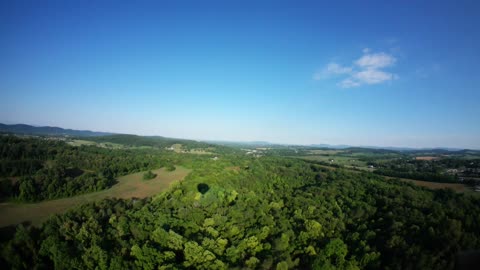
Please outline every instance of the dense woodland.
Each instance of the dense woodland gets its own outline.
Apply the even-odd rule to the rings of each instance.
[[[109,149],[93,146],[85,146],[73,147],[62,141],[49,138],[21,138],[13,136],[0,136],[0,199],[13,199],[23,201],[36,201],[70,196],[83,193],[101,190],[109,187],[114,184],[117,176],[125,175],[131,173],[165,166],[170,167],[177,162],[174,156],[168,153],[158,154],[160,150],[154,149],[147,149],[123,150]]]
[[[426,160],[404,159],[395,159],[384,162],[370,162],[377,168],[376,173],[383,175],[404,178],[416,179],[425,181],[442,182],[449,182],[453,183],[458,182],[460,177],[480,177],[480,159],[443,158],[438,160]],[[449,173],[449,170],[454,170],[456,171]]]
[[[181,144],[184,150],[188,150],[192,149],[214,147],[217,152],[223,151],[229,152],[233,151],[233,149],[217,145],[207,144],[207,143],[190,140],[179,139],[171,138],[167,138],[159,136],[142,136],[122,134],[118,134],[116,135],[112,135],[93,137],[89,138],[90,142],[91,141],[102,143],[112,143],[119,144],[132,147],[150,147],[159,149],[163,149],[171,146],[174,144]]]
[[[480,183],[480,151],[476,150],[445,150],[441,149],[425,150],[393,150],[381,149],[359,148],[352,147],[343,149],[338,149],[303,147],[287,147],[275,146],[266,154],[271,155],[297,157],[310,162],[315,161],[316,163],[332,167],[342,167],[357,170],[364,170],[368,169],[379,175],[433,182],[450,183],[457,183],[460,181],[465,181],[474,185],[478,180]],[[321,157],[318,159],[310,159],[313,157]],[[426,160],[421,158],[426,156]],[[339,158],[340,163],[336,162]],[[343,163],[340,160],[347,161]]]
[[[95,147],[70,147],[57,142],[22,139],[13,144],[26,149],[29,144],[36,143],[35,150],[40,154],[24,156],[30,158],[37,157],[45,171],[45,160],[56,160],[67,168],[80,161],[80,168],[89,168],[99,172],[108,167],[113,176],[162,164],[167,161],[194,169],[190,175],[167,191],[151,198],[126,200],[108,199],[73,209],[65,214],[52,217],[39,227],[18,225],[14,235],[2,243],[1,257],[6,269],[288,269],[454,269],[456,255],[462,251],[480,248],[480,199],[475,196],[455,193],[449,190],[432,191],[370,173],[349,172],[341,169],[330,169],[297,159],[280,157],[265,157],[255,158],[233,153],[223,155],[215,162],[210,157],[139,150],[114,150]],[[2,154],[3,161],[16,156],[12,152],[11,156]],[[3,140],[18,140],[11,136]]]

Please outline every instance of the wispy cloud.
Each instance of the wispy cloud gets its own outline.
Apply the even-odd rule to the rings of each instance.
[[[344,78],[337,84],[343,88],[349,88],[361,86],[367,84],[367,85],[378,84],[393,80],[399,77],[398,75],[385,71],[384,69],[394,66],[397,60],[394,56],[383,52],[373,54],[369,48],[363,49],[363,54],[359,59],[355,60],[351,66],[343,66],[334,62],[329,63],[325,68],[314,73],[313,78],[315,80],[321,80],[333,77],[334,76],[341,76]]]
[[[353,71],[351,67],[345,67],[333,62],[328,64],[325,68],[316,72],[315,72],[313,76],[314,80],[321,80],[332,76],[345,74],[349,74]]]
[[[386,67],[391,66],[396,62],[396,59],[392,56],[388,54],[384,53],[374,53],[370,54],[368,50],[364,50],[364,54],[362,57],[355,61],[355,63],[358,67],[362,68],[371,69],[377,69]]]
[[[414,72],[414,74],[418,77],[423,79],[428,78],[432,76],[437,74],[441,69],[441,66],[438,64],[436,63],[430,66],[426,66],[417,68]]]
[[[357,87],[361,85],[362,84],[358,81],[351,78],[347,78],[340,82],[338,85],[343,88],[348,88]]]

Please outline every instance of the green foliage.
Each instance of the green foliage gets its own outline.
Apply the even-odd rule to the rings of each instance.
[[[39,228],[19,226],[16,234],[10,241],[3,243],[2,256],[8,268],[67,269],[333,269],[453,269],[456,254],[462,250],[480,249],[480,199],[443,190],[432,191],[394,180],[385,181],[382,177],[371,173],[354,173],[341,170],[323,170],[321,166],[294,159],[275,157],[252,158],[233,154],[213,162],[209,157],[182,157],[175,161],[194,168],[190,175],[167,191],[152,198],[123,200],[109,199],[85,205],[49,219]],[[34,178],[22,182],[21,194],[30,194],[39,188]],[[164,159],[157,159],[167,164],[179,156],[171,155]],[[155,153],[148,152],[153,160],[157,158]],[[230,170],[232,166],[245,169]]]
[[[175,170],[175,166],[171,165],[181,163],[179,156],[172,153],[151,149],[123,150],[107,149],[94,146],[84,146],[76,147],[68,145],[62,141],[46,138],[20,138],[13,136],[0,136],[0,177],[15,177],[19,181],[11,181],[7,179],[0,180],[0,200],[11,198],[16,198],[17,200],[30,202],[70,196],[105,189],[113,185],[116,177],[132,173],[161,167],[168,163],[167,169]],[[188,160],[189,157],[181,160]]]
[[[95,173],[88,172],[76,177],[69,177],[66,172],[66,169],[59,167],[44,169],[40,170],[32,176],[25,176],[20,178],[18,190],[18,200],[30,202],[69,196],[101,190],[109,187],[115,183],[113,178],[109,179]]]
[[[172,171],[176,170],[176,168],[173,164],[169,164],[165,167],[166,171]]]
[[[149,172],[148,170],[145,174],[144,172],[143,179],[144,180],[150,180],[156,177],[157,175],[153,173],[151,173],[153,172],[149,170]]]
[[[206,143],[189,140],[171,138],[167,138],[159,136],[142,136],[122,134],[115,134],[117,135],[112,135],[93,137],[88,138],[87,140],[102,143],[113,143],[122,145],[139,147],[146,146],[158,148],[162,149],[166,147],[169,147],[174,144],[182,144],[185,148],[189,149],[194,148],[198,148],[217,147]]]

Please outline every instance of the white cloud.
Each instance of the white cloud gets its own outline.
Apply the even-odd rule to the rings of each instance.
[[[374,54],[365,53],[362,57],[355,61],[355,64],[361,68],[375,69],[387,67],[394,65],[396,61],[396,59],[392,56],[388,54],[384,53],[372,53]]]
[[[349,88],[356,87],[361,85],[361,83],[357,81],[352,79],[353,78],[349,78],[345,79],[339,83],[339,86],[343,88]]]
[[[352,66],[343,66],[333,62],[328,64],[324,69],[317,72],[313,75],[314,80],[320,80],[328,78],[334,75],[341,75],[346,76],[338,85],[343,88],[348,88],[357,87],[363,85],[377,84],[392,80],[397,79],[398,75],[385,71],[384,69],[395,65],[396,61],[395,57],[389,54],[382,52],[373,54],[369,48],[365,48],[361,57],[353,62]]]
[[[344,67],[336,63],[330,63],[327,67],[327,71],[333,74],[347,74],[351,72],[352,70],[352,68],[350,67]]]
[[[330,62],[323,70],[320,70],[315,73],[314,72],[313,79],[316,80],[320,80],[333,76],[337,75],[348,74],[352,72],[352,68],[350,67],[345,67],[338,64],[334,62]]]
[[[360,71],[354,74],[353,77],[354,78],[361,82],[364,82],[368,84],[373,84],[380,83],[385,81],[392,80],[394,76],[393,74],[385,72],[380,70],[374,69],[365,69],[367,70]]]

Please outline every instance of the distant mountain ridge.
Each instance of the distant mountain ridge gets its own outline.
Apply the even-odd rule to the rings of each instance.
[[[294,146],[344,150],[365,149],[415,152],[416,151],[430,151],[440,153],[440,152],[457,151],[480,151],[480,149],[466,149],[460,148],[438,147],[429,148],[397,147],[367,146],[340,145],[320,144],[301,145],[291,144],[271,143],[267,141],[252,141],[248,142],[221,140],[196,140],[199,142],[204,142],[212,144],[227,146],[264,147]],[[132,135],[134,134],[124,134],[105,132],[101,132],[86,130],[82,130],[66,129],[58,127],[44,126],[35,126],[24,124],[6,124],[0,123],[0,133],[9,133],[29,135],[69,136],[76,137],[99,137],[113,135]],[[140,137],[161,138],[172,140],[177,140],[196,141],[186,139],[166,138],[159,136],[144,136],[134,135]]]
[[[232,146],[259,147],[263,147],[277,145],[282,145],[280,144],[276,144],[265,141],[237,141],[219,140],[201,140],[208,143],[209,143],[228,146]]]
[[[312,144],[307,146],[322,148],[340,149],[344,149],[354,147],[350,145],[338,145],[322,144]]]
[[[103,132],[99,132],[87,130],[78,130],[59,128],[61,127],[42,126],[38,127],[24,124],[15,124],[9,125],[0,123],[0,132],[9,133],[21,134],[28,135],[47,135],[66,136],[89,137],[100,136],[113,135],[114,133]]]
[[[468,149],[461,148],[439,147],[435,147],[429,148],[421,147],[417,148],[411,147],[403,147],[383,146],[385,147],[379,146],[363,146],[343,145],[339,145],[319,144],[312,144],[307,146],[323,148],[340,149],[338,150],[355,148],[370,149],[379,149],[383,150],[402,151],[419,151],[419,150],[423,151],[428,150],[435,151],[439,151],[443,150],[448,151],[457,151],[466,150]]]

